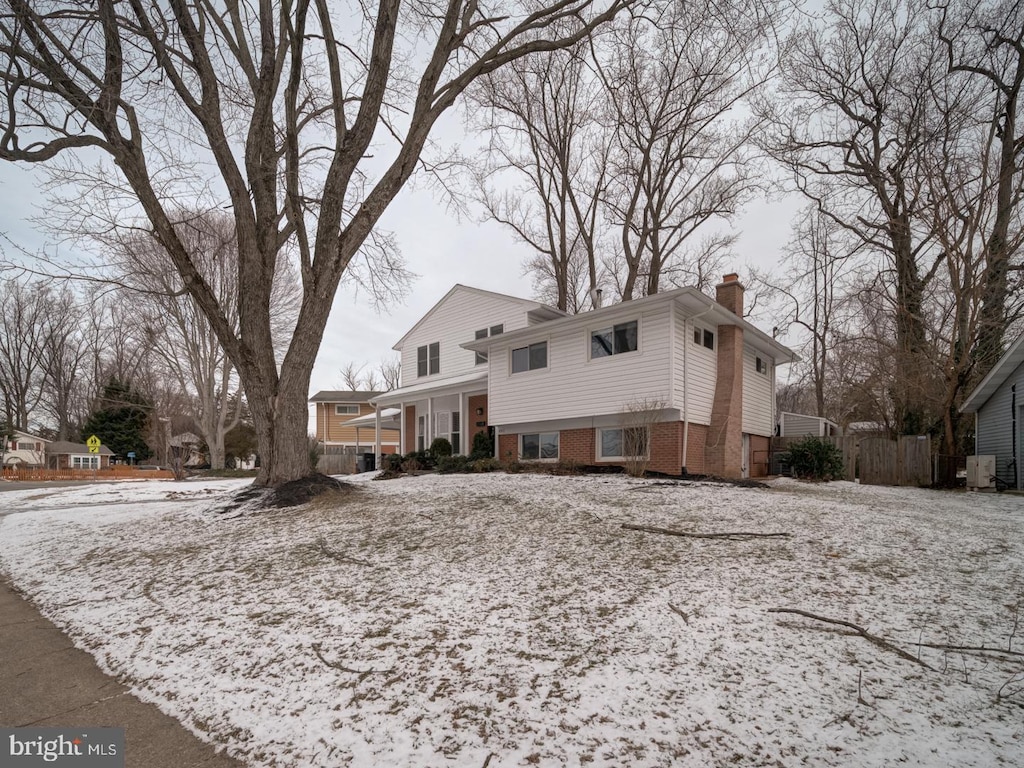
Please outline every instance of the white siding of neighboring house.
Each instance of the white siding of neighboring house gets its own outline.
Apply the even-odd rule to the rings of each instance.
[[[678,406],[682,410],[684,406],[684,389],[689,401],[685,406],[687,420],[692,423],[703,424],[710,424],[717,376],[717,352],[718,336],[717,327],[714,323],[703,322],[699,317],[696,321],[683,317],[677,309],[676,357],[676,373],[675,388]],[[702,330],[711,330],[715,335],[716,350],[709,350],[701,344],[694,344],[693,332],[696,327]],[[684,355],[689,371],[683,370]]]
[[[805,436],[822,436],[823,428],[823,420],[818,417],[806,415],[789,413],[782,413],[780,419],[780,435],[784,437]]]
[[[534,305],[460,287],[446,300],[437,306],[430,316],[404,340],[401,350],[401,385],[406,386],[486,369],[486,363],[476,366],[474,352],[463,349],[458,345],[474,339],[474,331],[503,323],[505,332],[528,326],[527,311]],[[440,342],[440,369],[438,374],[418,377],[417,348],[434,342]]]
[[[743,357],[743,404],[742,431],[753,435],[770,436],[774,433],[773,385],[774,361],[769,357],[745,347]],[[756,367],[756,357],[760,357],[768,366],[766,373],[758,373]]]
[[[592,322],[546,332],[539,326],[536,334],[513,343],[516,348],[544,340],[548,341],[548,368],[511,374],[509,344],[491,347],[489,375],[489,419],[491,424],[499,425],[596,416],[622,413],[630,403],[646,399],[672,407],[670,310],[667,303],[640,310],[634,309],[627,304],[620,311],[604,313]],[[638,351],[591,360],[589,356],[591,331],[639,318]]]
[[[1018,422],[1020,418],[1020,407],[1024,405],[1024,364],[1020,364],[1006,379],[1003,383],[981,408],[978,413],[977,444],[977,455],[996,455],[996,474],[1002,480],[1010,484],[1014,483],[1014,473],[1011,464],[1013,457],[1013,419],[1011,411],[1013,402],[1012,386],[1016,385],[1016,404],[1018,408]],[[1018,455],[1017,460],[1019,473],[1022,456]],[[1018,423],[1018,431],[1022,427]]]

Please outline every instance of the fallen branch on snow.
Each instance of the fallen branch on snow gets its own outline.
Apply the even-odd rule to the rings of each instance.
[[[394,671],[393,669],[381,670],[376,670],[372,669],[366,670],[359,670],[347,667],[338,662],[331,662],[323,656],[321,649],[322,647],[320,643],[314,643],[310,646],[316,656],[324,665],[347,673],[360,675],[377,674],[388,674]]]
[[[788,538],[792,535],[788,533],[728,532],[694,533],[664,528],[623,523],[622,528],[628,530],[699,539],[718,539],[738,541],[760,538]]]
[[[363,566],[372,566],[370,562],[349,557],[335,550],[328,545],[325,538],[321,537],[316,542],[315,548],[324,555],[338,562],[355,564]]]
[[[847,628],[866,640],[907,660],[933,671],[937,671],[930,665],[884,639],[869,633],[862,627],[847,621],[829,618],[798,609],[784,608],[768,609],[768,613],[775,613],[794,614],[825,623]]]

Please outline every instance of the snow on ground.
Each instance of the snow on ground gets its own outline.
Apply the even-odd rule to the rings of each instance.
[[[769,489],[643,481],[616,476],[564,477],[495,474],[427,476],[361,483],[349,494],[294,509],[231,517],[214,514],[205,486],[219,493],[239,487],[238,481],[183,486],[196,494],[164,503],[114,504],[115,489],[60,492],[74,507],[57,511],[55,497],[0,495],[0,502],[27,511],[0,519],[0,568],[107,670],[201,735],[255,766],[473,766],[650,766],[991,766],[1024,764],[1024,656],[931,650],[924,643],[1024,649],[1024,533],[1024,498],[778,481]],[[932,671],[842,629],[793,615],[767,613],[786,606],[856,623],[928,663]],[[622,522],[698,531],[788,532],[791,538],[693,539],[622,530]],[[167,493],[153,482],[151,491],[123,490],[138,502]]]

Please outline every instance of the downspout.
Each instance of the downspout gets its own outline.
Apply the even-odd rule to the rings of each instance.
[[[1011,385],[1011,410],[1012,408],[1011,421],[1012,428],[1011,430],[1013,477],[1013,488],[1018,489],[1017,448],[1018,437],[1017,422],[1016,389],[1016,384]]]
[[[688,405],[688,382],[689,378],[688,357],[688,350],[690,342],[690,338],[687,326],[684,319],[684,328],[688,331],[684,335],[684,341],[683,360],[684,364],[683,385],[683,394],[684,398],[683,411],[683,438],[681,475],[687,475],[688,434],[689,430]],[[714,307],[710,307],[705,310],[691,317],[689,321],[695,321],[714,310]]]

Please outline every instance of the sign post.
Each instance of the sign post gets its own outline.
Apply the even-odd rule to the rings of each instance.
[[[100,439],[94,434],[87,439],[86,444],[90,454],[99,454],[101,443]],[[97,455],[97,460],[94,469],[94,480],[97,479],[99,463],[100,459]]]

